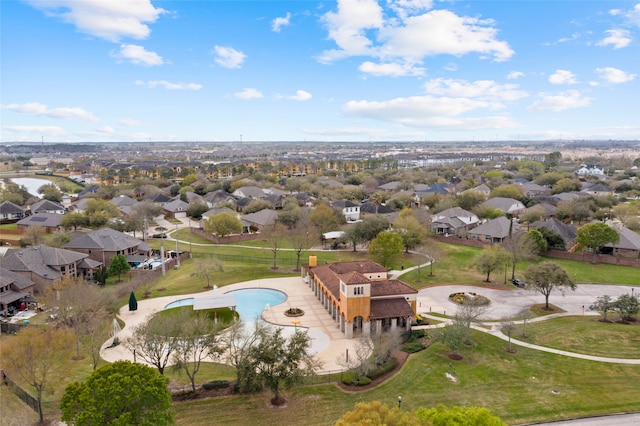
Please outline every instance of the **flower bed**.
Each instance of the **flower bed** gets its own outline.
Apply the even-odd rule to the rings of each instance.
[[[285,315],[288,317],[299,317],[304,315],[304,311],[302,309],[298,308],[290,308],[285,311]]]
[[[456,292],[458,293],[453,293],[449,295],[449,300],[454,303],[459,304],[469,303],[483,306],[490,304],[490,300],[485,297],[472,292]]]

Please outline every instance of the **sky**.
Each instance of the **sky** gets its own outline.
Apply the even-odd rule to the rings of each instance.
[[[640,140],[640,1],[529,0],[463,1],[415,0],[263,1],[39,0],[1,0],[0,5],[0,142],[105,142],[150,141],[196,142],[273,141],[297,142],[466,141]]]

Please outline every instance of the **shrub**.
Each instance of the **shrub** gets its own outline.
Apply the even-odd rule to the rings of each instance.
[[[387,362],[382,365],[371,370],[367,375],[370,381],[382,376],[396,368],[398,364],[398,360],[392,357],[387,360]]]
[[[227,380],[215,380],[203,384],[202,387],[207,390],[219,389],[226,388],[230,386],[230,382]]]
[[[362,386],[367,385],[371,383],[371,379],[370,378],[365,376],[358,379],[353,382],[353,385],[358,386]]]
[[[416,341],[411,341],[405,344],[402,348],[403,351],[407,353],[415,353],[425,349],[427,345],[425,345],[419,341],[415,340]]]

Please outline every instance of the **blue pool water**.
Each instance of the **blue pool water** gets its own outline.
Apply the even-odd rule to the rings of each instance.
[[[267,306],[271,307],[279,304],[285,301],[287,297],[285,293],[274,289],[258,288],[249,288],[232,291],[228,293],[235,295],[237,305],[236,309],[243,321],[248,322],[253,321],[260,316]],[[168,309],[183,306],[193,305],[193,298],[185,298],[167,304],[164,309]]]

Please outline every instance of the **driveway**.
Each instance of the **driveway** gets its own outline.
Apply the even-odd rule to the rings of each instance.
[[[473,292],[488,298],[491,302],[480,319],[485,320],[500,320],[506,317],[514,317],[529,309],[532,305],[544,303],[544,297],[541,293],[531,290],[518,289],[510,290],[501,290],[470,286],[448,285],[425,288],[419,291],[417,300],[418,304],[417,309],[419,313],[437,313],[451,315],[455,313],[456,305],[448,300],[449,294],[459,292]],[[549,297],[549,303],[559,307],[570,314],[578,315],[583,314],[592,315],[597,313],[587,309],[599,296],[608,295],[615,299],[621,295],[631,293],[633,287],[616,285],[588,284],[578,284],[575,291],[569,291],[554,290]]]

